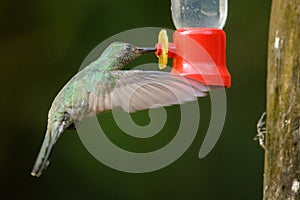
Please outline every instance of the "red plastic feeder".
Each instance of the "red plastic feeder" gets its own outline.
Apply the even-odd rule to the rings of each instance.
[[[197,80],[206,85],[211,86],[231,87],[231,76],[226,67],[226,36],[224,31],[220,29],[210,28],[184,28],[176,30],[173,36],[173,43],[169,43],[169,48],[168,57],[173,59],[172,69],[171,73],[178,74]],[[157,53],[158,57],[162,52],[161,45],[157,44]]]

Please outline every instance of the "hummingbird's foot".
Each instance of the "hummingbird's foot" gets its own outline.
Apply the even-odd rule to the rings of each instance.
[[[76,130],[76,126],[75,123],[70,124],[67,128],[69,130]]]
[[[69,130],[75,130],[79,127],[80,123],[80,121],[79,120],[75,120],[74,123],[70,124],[67,128]]]
[[[266,112],[264,112],[261,117],[257,123],[257,134],[254,138],[254,140],[258,140],[260,146],[264,149],[265,149],[265,134],[267,133],[266,128],[266,123],[265,119],[266,115]]]

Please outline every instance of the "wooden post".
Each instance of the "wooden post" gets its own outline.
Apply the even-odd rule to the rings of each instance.
[[[300,106],[300,0],[273,0],[271,14],[269,40],[268,63],[267,98],[267,125],[265,158],[264,181],[264,200],[292,200],[300,199]]]

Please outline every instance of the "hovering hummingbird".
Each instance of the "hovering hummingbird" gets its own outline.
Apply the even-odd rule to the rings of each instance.
[[[48,115],[48,124],[46,134],[36,161],[30,175],[39,177],[44,169],[49,165],[49,158],[53,147],[63,131],[68,128],[78,127],[81,120],[88,115],[95,113],[99,113],[110,110],[117,107],[121,107],[125,111],[131,113],[140,110],[148,109],[153,107],[166,106],[183,103],[194,100],[198,97],[206,95],[207,88],[199,82],[166,72],[134,70],[121,70],[125,65],[144,53],[156,51],[156,48],[139,48],[128,43],[118,42],[114,42],[104,51],[100,57],[75,75],[61,90],[56,97],[53,102]]]

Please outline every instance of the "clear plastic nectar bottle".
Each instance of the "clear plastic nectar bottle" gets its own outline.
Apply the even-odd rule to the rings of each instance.
[[[222,29],[225,24],[227,16],[227,7],[228,5],[227,0],[171,0],[171,4],[172,16],[174,24],[177,29],[184,28],[215,28]]]

